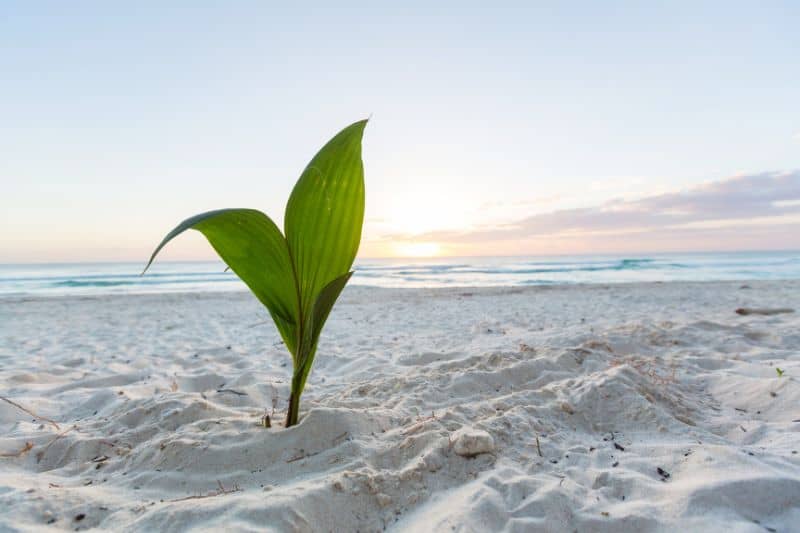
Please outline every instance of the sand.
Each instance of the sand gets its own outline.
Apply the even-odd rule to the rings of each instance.
[[[738,315],[736,309],[800,308],[800,282],[682,283],[479,289],[382,289],[349,286],[330,318],[302,404],[302,423],[288,430],[281,427],[287,401],[291,363],[263,309],[247,292],[90,297],[6,298],[0,301],[0,395],[58,424],[36,419],[11,404],[0,402],[0,470],[0,530],[41,531],[48,529],[303,531],[791,531],[800,521],[800,313]],[[272,429],[261,426],[263,414],[271,414]]]

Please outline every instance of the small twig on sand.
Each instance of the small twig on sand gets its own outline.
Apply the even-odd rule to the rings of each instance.
[[[536,436],[536,444],[538,455],[541,457],[543,457],[542,451],[541,451],[539,438],[540,437]]]
[[[58,430],[60,430],[59,425],[54,421],[45,417],[41,416],[34,412],[5,397],[0,395],[0,399],[19,409],[33,417],[40,420],[45,421],[51,424]]]
[[[292,463],[301,460],[313,457],[319,455],[323,451],[312,452],[314,453],[308,453],[304,450],[300,448],[299,454],[287,460],[286,459],[286,463]]]
[[[203,495],[196,495],[170,500],[170,502],[178,502],[196,499],[200,499],[214,497],[233,493],[238,492],[243,490],[235,483],[232,489],[226,489],[218,479],[218,490],[213,491]]]
[[[40,462],[48,450],[55,442],[68,433],[73,430],[77,428],[77,426],[73,426],[57,434],[50,442],[49,440],[48,444],[42,450],[37,453],[37,463]]]
[[[247,393],[242,392],[230,389],[218,389],[217,388],[216,393],[229,393],[234,394],[240,396],[247,396]]]
[[[19,457],[31,450],[33,447],[33,443],[29,442],[26,442],[23,448],[16,452],[0,453],[0,457],[6,458],[10,458]]]
[[[429,422],[433,420],[437,420],[437,417],[434,412],[428,417],[426,417],[419,421],[415,423],[411,426],[401,432],[401,435],[406,436],[416,432],[422,428]]]
[[[743,316],[752,315],[761,315],[768,316],[787,313],[793,313],[795,309],[787,308],[739,308],[734,311],[738,314]]]

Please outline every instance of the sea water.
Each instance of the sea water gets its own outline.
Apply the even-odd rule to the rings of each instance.
[[[385,287],[410,287],[507,286],[668,281],[751,280],[800,279],[800,252],[740,252],[732,253],[650,254],[615,256],[505,257],[462,257],[411,259],[360,259],[355,262],[352,284]],[[144,263],[69,263],[0,265],[0,295],[51,295],[245,290],[244,284],[219,261],[202,262],[157,262],[144,276],[140,275]]]

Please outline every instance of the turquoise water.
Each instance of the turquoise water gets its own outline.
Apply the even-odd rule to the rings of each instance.
[[[749,252],[745,253],[669,254],[626,256],[523,257],[487,257],[428,259],[391,259],[359,260],[356,264],[352,284],[388,287],[505,286],[662,281],[800,279],[800,252]],[[219,262],[159,262],[143,277],[139,275],[144,263],[30,264],[0,265],[0,295],[49,295],[242,290],[244,286],[232,272],[224,272],[224,265]]]

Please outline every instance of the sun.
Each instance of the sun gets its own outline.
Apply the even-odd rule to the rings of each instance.
[[[394,243],[394,249],[395,255],[399,257],[431,257],[438,256],[441,252],[441,247],[438,243],[432,242],[404,242],[402,243]]]

